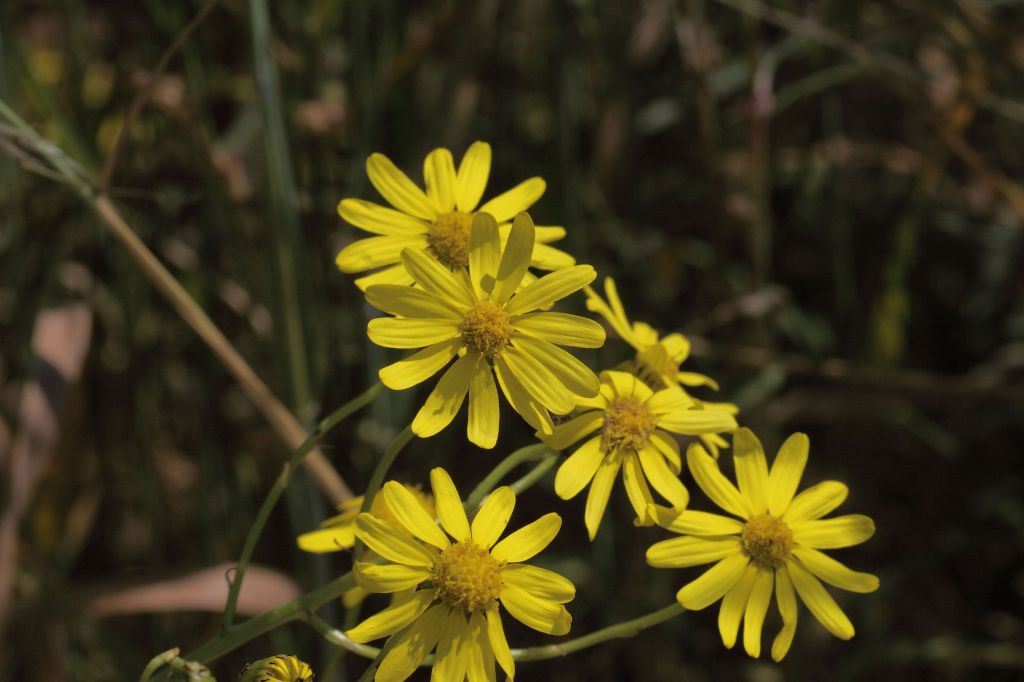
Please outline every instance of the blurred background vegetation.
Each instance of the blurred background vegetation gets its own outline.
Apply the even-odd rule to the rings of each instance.
[[[487,197],[535,174],[549,183],[533,217],[568,228],[564,249],[616,279],[631,315],[693,340],[692,369],[714,375],[772,454],[789,432],[806,431],[813,447],[805,483],[838,477],[852,489],[843,510],[874,516],[879,532],[870,543],[835,554],[854,568],[879,573],[883,588],[868,596],[838,595],[859,631],[850,643],[830,638],[803,609],[794,648],[780,666],[721,648],[714,607],[565,659],[520,665],[519,680],[1021,679],[1024,666],[1024,187],[1024,6],[1010,0],[760,2],[751,0],[349,2],[5,0],[0,4],[0,98],[90,173],[98,175],[140,89],[155,82],[146,107],[127,129],[110,190],[126,219],[306,426],[370,385],[391,356],[364,337],[370,311],[333,256],[357,235],[334,212],[341,197],[378,198],[365,178],[365,157],[381,150],[418,180],[424,154],[445,145],[458,156],[476,138],[494,145],[494,167]],[[183,598],[111,614],[96,605],[128,588],[232,561],[287,450],[207,348],[162,298],[89,207],[65,186],[0,152],[0,465],[5,465],[3,507],[17,494],[29,497],[15,533],[17,556],[4,598],[0,680],[134,680],[152,655],[176,645],[188,650],[218,633],[218,612],[173,611]],[[662,607],[695,571],[652,570],[642,554],[664,531],[634,528],[620,487],[596,542],[587,542],[580,498],[565,504],[553,496],[549,477],[520,500],[514,526],[555,507],[566,521],[544,562],[575,580],[574,636]],[[26,488],[10,469],[27,383],[40,378],[32,332],[42,311],[78,303],[91,321],[80,379],[60,407],[53,453]],[[292,539],[332,512],[306,474],[296,478],[257,548],[256,560],[310,590],[348,569],[346,555],[303,556]],[[445,464],[463,491],[532,434],[507,412],[498,449],[487,453],[465,443],[460,420],[439,438],[412,443],[392,470],[395,478],[425,484],[430,466]],[[415,390],[386,396],[333,433],[324,450],[356,491],[364,486],[376,458],[424,396]],[[280,652],[299,654],[325,679],[356,679],[366,661],[340,657],[307,626],[296,622],[248,644],[212,666],[222,680],[232,680],[244,662]],[[209,12],[160,74],[153,67],[205,3]],[[614,341],[586,359],[606,368],[628,356],[624,343]],[[524,628],[509,632],[514,647],[547,642]],[[339,627],[345,620],[339,604],[320,611]]]

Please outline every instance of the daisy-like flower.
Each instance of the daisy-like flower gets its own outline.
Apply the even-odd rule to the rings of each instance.
[[[355,522],[365,496],[358,496],[342,503],[339,508],[340,513],[322,522],[320,529],[302,534],[297,539],[298,548],[311,553],[326,553],[350,550],[355,545]],[[386,505],[382,496],[377,494],[371,503],[370,511],[374,516],[396,528],[402,529],[401,524]],[[426,513],[433,517],[435,513],[433,497],[416,486],[405,484],[406,489],[419,503]],[[357,604],[365,598],[367,593],[357,585],[344,593],[342,597],[343,603],[348,609]],[[373,559],[372,551],[363,555],[368,560]]]
[[[546,185],[543,179],[534,177],[480,205],[491,167],[491,147],[486,143],[477,141],[468,148],[456,172],[451,151],[442,148],[433,150],[424,161],[425,192],[416,185],[384,155],[375,152],[368,159],[366,165],[369,180],[381,195],[394,209],[357,199],[343,199],[338,206],[339,215],[354,226],[377,236],[356,241],[342,250],[336,258],[337,267],[348,274],[383,268],[354,282],[362,290],[373,284],[411,284],[413,280],[400,263],[400,252],[407,247],[424,249],[451,270],[467,267],[471,225],[475,213],[486,212],[500,223],[499,232],[503,242],[508,238],[512,218],[534,204],[544,193]],[[573,265],[576,261],[571,256],[547,244],[565,237],[563,227],[538,227],[530,265],[545,270],[554,270]]]
[[[312,682],[314,678],[313,672],[309,665],[292,655],[277,655],[247,664],[240,675],[239,682]]]
[[[680,333],[674,333],[661,337],[653,327],[641,321],[631,322],[626,314],[613,279],[606,276],[604,283],[606,302],[589,285],[586,289],[588,309],[601,315],[622,339],[635,349],[636,353],[629,368],[644,380],[652,389],[657,390],[669,386],[694,387],[707,386],[717,391],[719,386],[712,378],[698,373],[680,370],[680,366],[689,356],[691,345],[688,339]],[[728,443],[719,433],[701,434],[701,439],[716,458],[720,449],[727,447]],[[738,407],[730,403],[712,403],[693,398],[697,407],[738,414]]]
[[[740,622],[744,624],[743,641],[746,652],[754,658],[760,655],[762,626],[774,591],[783,626],[772,644],[771,657],[778,662],[790,648],[797,623],[797,595],[826,630],[844,640],[854,637],[854,626],[823,586],[821,581],[851,592],[866,593],[878,589],[879,581],[875,575],[853,571],[819,550],[854,546],[868,540],[875,531],[873,520],[861,514],[822,519],[845,500],[849,491],[843,483],[828,480],[795,495],[808,457],[809,441],[805,434],[795,433],[783,443],[769,471],[760,441],[747,429],[739,429],[732,440],[738,489],[721,473],[714,459],[697,443],[687,451],[688,466],[698,484],[711,500],[738,519],[689,509],[677,515],[664,508],[654,509],[659,525],[684,536],[660,542],[647,549],[647,562],[654,567],[688,567],[716,562],[714,566],[678,591],[677,600],[687,609],[700,610],[721,599],[718,622],[723,643],[730,649],[736,642]]]
[[[634,375],[616,371],[601,372],[601,389],[595,398],[579,402],[584,411],[571,419],[555,426],[551,435],[538,434],[550,447],[561,450],[594,432],[560,467],[556,475],[555,491],[563,499],[571,499],[590,484],[585,510],[585,521],[591,541],[596,536],[615,480],[621,468],[628,497],[637,515],[636,525],[651,525],[656,521],[649,511],[654,502],[648,483],[678,511],[685,509],[689,498],[688,491],[679,479],[681,464],[678,443],[668,432],[686,435],[697,435],[734,429],[737,423],[729,412],[701,409],[678,387],[670,387],[654,392]]]
[[[553,426],[549,412],[561,415],[570,413],[580,397],[594,397],[600,385],[594,372],[558,345],[587,348],[601,347],[606,336],[602,326],[589,318],[543,310],[594,280],[596,273],[590,265],[578,265],[552,272],[521,288],[534,244],[534,225],[526,213],[517,214],[506,244],[502,246],[495,220],[485,212],[476,214],[470,244],[468,270],[452,273],[422,249],[405,248],[400,259],[419,287],[379,284],[365,290],[368,303],[395,316],[372,319],[367,326],[370,340],[387,348],[422,349],[379,371],[382,384],[397,391],[417,385],[444,368],[453,357],[459,356],[443,375],[412,422],[412,431],[423,438],[434,435],[451,423],[469,393],[468,440],[486,449],[495,446],[499,428],[499,403],[495,380],[512,407],[535,429],[549,434]]]
[[[382,488],[383,499],[404,528],[399,530],[368,513],[357,516],[356,535],[372,550],[392,563],[356,562],[355,579],[368,592],[389,593],[415,588],[413,592],[345,633],[352,640],[363,643],[391,635],[395,637],[375,673],[376,682],[399,682],[409,677],[436,645],[437,651],[431,679],[449,682],[494,679],[494,661],[513,679],[515,668],[500,616],[499,602],[511,616],[532,628],[551,635],[565,635],[570,629],[571,617],[563,605],[575,597],[573,583],[555,572],[522,563],[542,551],[558,533],[562,519],[552,512],[498,541],[506,528],[515,504],[515,495],[509,487],[498,488],[485,500],[470,525],[457,490],[448,474],[438,467],[430,473],[440,526],[399,483],[389,482]]]

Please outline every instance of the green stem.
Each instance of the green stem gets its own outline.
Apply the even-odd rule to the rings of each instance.
[[[413,434],[410,423],[400,433],[396,435],[383,454],[372,474],[364,493],[364,497],[360,512],[365,512],[369,511],[372,501],[384,483],[384,479],[399,453],[413,438]]]
[[[161,667],[167,664],[178,656],[180,652],[180,648],[173,648],[154,657],[150,661],[146,666],[141,674],[139,682],[148,682],[154,673]]]
[[[242,582],[260,536],[278,500],[288,486],[294,471],[304,458],[332,428],[352,414],[374,400],[383,390],[382,384],[376,383],[358,396],[345,403],[320,422],[284,465],[281,471],[267,495],[247,535],[236,568],[234,577],[231,581],[225,609],[222,629],[226,632],[232,627]]]
[[[343,631],[333,627],[322,618],[310,611],[303,614],[303,619],[331,644],[367,658],[376,658],[380,650],[374,647],[358,643],[347,637]]]
[[[542,443],[538,443],[520,448],[511,453],[495,466],[492,470],[474,489],[466,500],[464,505],[467,512],[476,509],[487,495],[493,490],[508,473],[521,464],[526,462],[542,460],[553,452],[548,446]]]

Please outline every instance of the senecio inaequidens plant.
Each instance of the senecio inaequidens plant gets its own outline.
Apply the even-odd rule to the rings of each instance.
[[[823,518],[846,500],[847,486],[829,480],[797,493],[809,453],[809,438],[797,432],[785,440],[769,468],[761,443],[749,429],[739,427],[737,406],[691,396],[692,389],[719,389],[713,378],[681,369],[691,345],[680,332],[661,336],[647,323],[629,320],[612,278],[603,279],[604,297],[590,287],[598,273],[552,245],[567,234],[561,226],[537,226],[526,211],[544,194],[546,183],[536,176],[484,202],[491,165],[491,146],[473,142],[457,167],[449,149],[435,149],[424,159],[424,190],[380,153],[366,160],[369,182],[392,207],[347,197],[337,206],[341,218],[371,235],[345,246],[335,260],[341,272],[363,274],[355,282],[370,305],[386,314],[368,322],[368,338],[377,345],[410,352],[378,372],[384,387],[403,391],[440,375],[409,425],[383,454],[364,495],[342,504],[339,514],[297,540],[305,552],[354,551],[352,572],[298,601],[290,617],[305,617],[329,642],[374,660],[364,677],[386,682],[406,680],[419,666],[432,665],[432,681],[495,680],[499,670],[514,679],[517,663],[566,654],[679,615],[720,602],[718,624],[723,645],[733,648],[742,622],[744,650],[752,657],[760,656],[763,625],[774,594],[782,625],[769,650],[775,662],[786,656],[795,635],[799,598],[825,629],[843,640],[853,637],[855,628],[822,583],[853,592],[872,592],[880,586],[876,576],[853,571],[820,551],[858,545],[874,535],[873,520],[860,514]],[[527,562],[544,550],[561,529],[561,516],[552,511],[506,535],[519,492],[557,463],[553,492],[565,501],[588,489],[583,522],[593,541],[619,474],[638,526],[658,526],[678,536],[654,543],[645,554],[650,567],[675,569],[712,565],[677,591],[677,604],[587,636],[529,649],[510,649],[503,620],[510,617],[548,636],[563,637],[571,631],[570,604],[577,590],[567,578]],[[485,450],[498,445],[501,397],[535,432],[538,443],[510,454],[464,499],[445,468],[430,468],[430,494],[418,487],[384,479],[397,454],[413,437],[430,438],[451,425],[468,401],[466,439]],[[593,370],[565,348],[597,349],[606,343],[606,328],[593,319],[555,310],[556,304],[582,290],[586,303],[636,353],[619,366]],[[310,608],[340,595],[348,608],[357,608],[369,592],[391,594],[391,605],[342,632],[319,619]],[[244,679],[307,680],[313,673],[295,657],[276,657],[249,668]],[[684,469],[706,496],[730,516],[690,508]],[[533,471],[509,487],[498,485],[515,465],[536,461]],[[720,471],[718,458],[731,444],[736,486]],[[692,437],[683,456],[677,435]],[[380,650],[367,643],[387,638]]]

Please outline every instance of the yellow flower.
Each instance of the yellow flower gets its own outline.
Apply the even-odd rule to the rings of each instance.
[[[623,372],[607,371],[601,373],[601,388],[597,397],[580,402],[585,411],[565,422],[555,426],[551,435],[538,434],[550,447],[561,450],[600,429],[599,433],[585,442],[560,466],[555,479],[555,491],[563,499],[571,499],[590,483],[585,512],[585,521],[591,540],[596,536],[613,485],[621,467],[628,497],[636,512],[638,525],[650,525],[655,522],[648,509],[654,502],[648,482],[680,512],[685,508],[689,498],[687,490],[678,477],[681,467],[678,442],[665,431],[686,435],[696,435],[733,429],[737,424],[729,412],[700,409],[679,387],[670,387],[654,392],[635,376]]]
[[[588,309],[601,315],[622,339],[636,350],[630,369],[654,390],[672,386],[700,387],[707,386],[717,391],[719,387],[713,379],[702,374],[680,370],[680,366],[689,356],[691,345],[688,339],[677,332],[662,337],[649,325],[641,321],[631,322],[626,315],[613,278],[606,277],[604,283],[607,302],[588,286],[585,291]],[[727,442],[719,434],[702,434],[701,439],[717,460],[720,448],[727,448]],[[698,410],[702,408],[728,412],[733,415],[739,414],[738,406],[728,403],[711,403],[693,398]]]
[[[344,248],[336,258],[337,267],[345,273],[357,273],[379,268],[383,269],[354,281],[362,291],[372,284],[411,284],[413,280],[400,263],[400,252],[408,247],[425,249],[452,271],[467,266],[472,219],[479,212],[486,212],[498,220],[502,242],[507,241],[512,217],[528,209],[543,195],[547,184],[539,177],[531,178],[478,207],[486,186],[491,166],[491,147],[486,143],[477,141],[468,148],[456,172],[451,152],[443,148],[432,151],[424,161],[425,193],[385,156],[375,153],[368,158],[366,166],[370,182],[395,209],[356,199],[343,199],[338,206],[339,215],[354,226],[378,236],[362,239]],[[571,256],[546,244],[565,237],[563,227],[538,227],[530,265],[545,270],[555,270],[575,264]]]
[[[747,654],[756,658],[760,654],[762,626],[774,591],[783,626],[772,645],[772,659],[780,661],[790,648],[797,622],[797,594],[827,631],[844,640],[854,636],[854,627],[820,581],[848,591],[867,593],[879,588],[877,576],[853,571],[819,550],[854,546],[868,540],[875,531],[873,520],[861,514],[821,519],[844,501],[849,490],[842,483],[827,480],[794,496],[808,457],[809,442],[805,434],[794,434],[783,443],[769,472],[762,446],[749,429],[739,429],[732,440],[738,489],[721,473],[715,461],[696,443],[687,452],[688,466],[699,486],[716,504],[739,519],[689,509],[677,515],[662,507],[654,510],[660,525],[684,536],[660,542],[647,549],[647,561],[651,566],[675,568],[718,563],[678,591],[677,599],[686,609],[701,610],[722,598],[718,621],[722,641],[729,649],[735,644],[740,623],[744,623],[743,643]]]
[[[303,662],[295,656],[289,655],[277,655],[272,657],[260,660],[246,665],[240,676],[239,682],[312,682],[314,675],[310,666]]]
[[[379,346],[407,349],[426,347],[379,371],[379,377],[386,386],[399,391],[417,385],[444,368],[455,355],[459,358],[447,369],[412,422],[412,430],[421,437],[433,436],[451,423],[469,393],[468,440],[488,449],[495,445],[499,428],[499,405],[495,377],[509,403],[535,429],[550,434],[552,424],[549,412],[562,415],[571,413],[579,397],[593,397],[600,387],[596,375],[575,357],[556,345],[589,348],[601,347],[606,337],[602,326],[591,320],[570,314],[539,311],[585,286],[597,276],[590,265],[579,265],[555,271],[519,289],[527,269],[534,242],[534,224],[525,212],[516,216],[506,245],[501,245],[495,220],[486,213],[478,213],[473,224],[468,269],[453,273],[421,249],[404,248],[400,259],[419,287],[388,284],[375,285],[365,290],[368,303],[394,316],[369,321],[368,337]]]
[[[374,675],[377,682],[405,680],[436,646],[433,680],[459,681],[468,675],[470,679],[494,679],[495,660],[511,679],[515,670],[499,612],[499,603],[517,620],[546,634],[563,635],[570,631],[571,617],[563,605],[576,596],[572,583],[555,572],[520,563],[538,554],[552,541],[562,524],[559,515],[550,513],[497,542],[506,528],[515,503],[515,495],[509,487],[498,488],[486,499],[470,525],[459,495],[449,475],[440,467],[431,471],[431,481],[441,527],[400,484],[388,481],[381,491],[385,502],[404,527],[399,530],[368,513],[357,516],[356,535],[373,551],[393,563],[381,564],[358,561],[355,567],[356,582],[369,592],[389,593],[418,588],[347,632],[348,638],[363,643],[394,634],[395,638]]]

